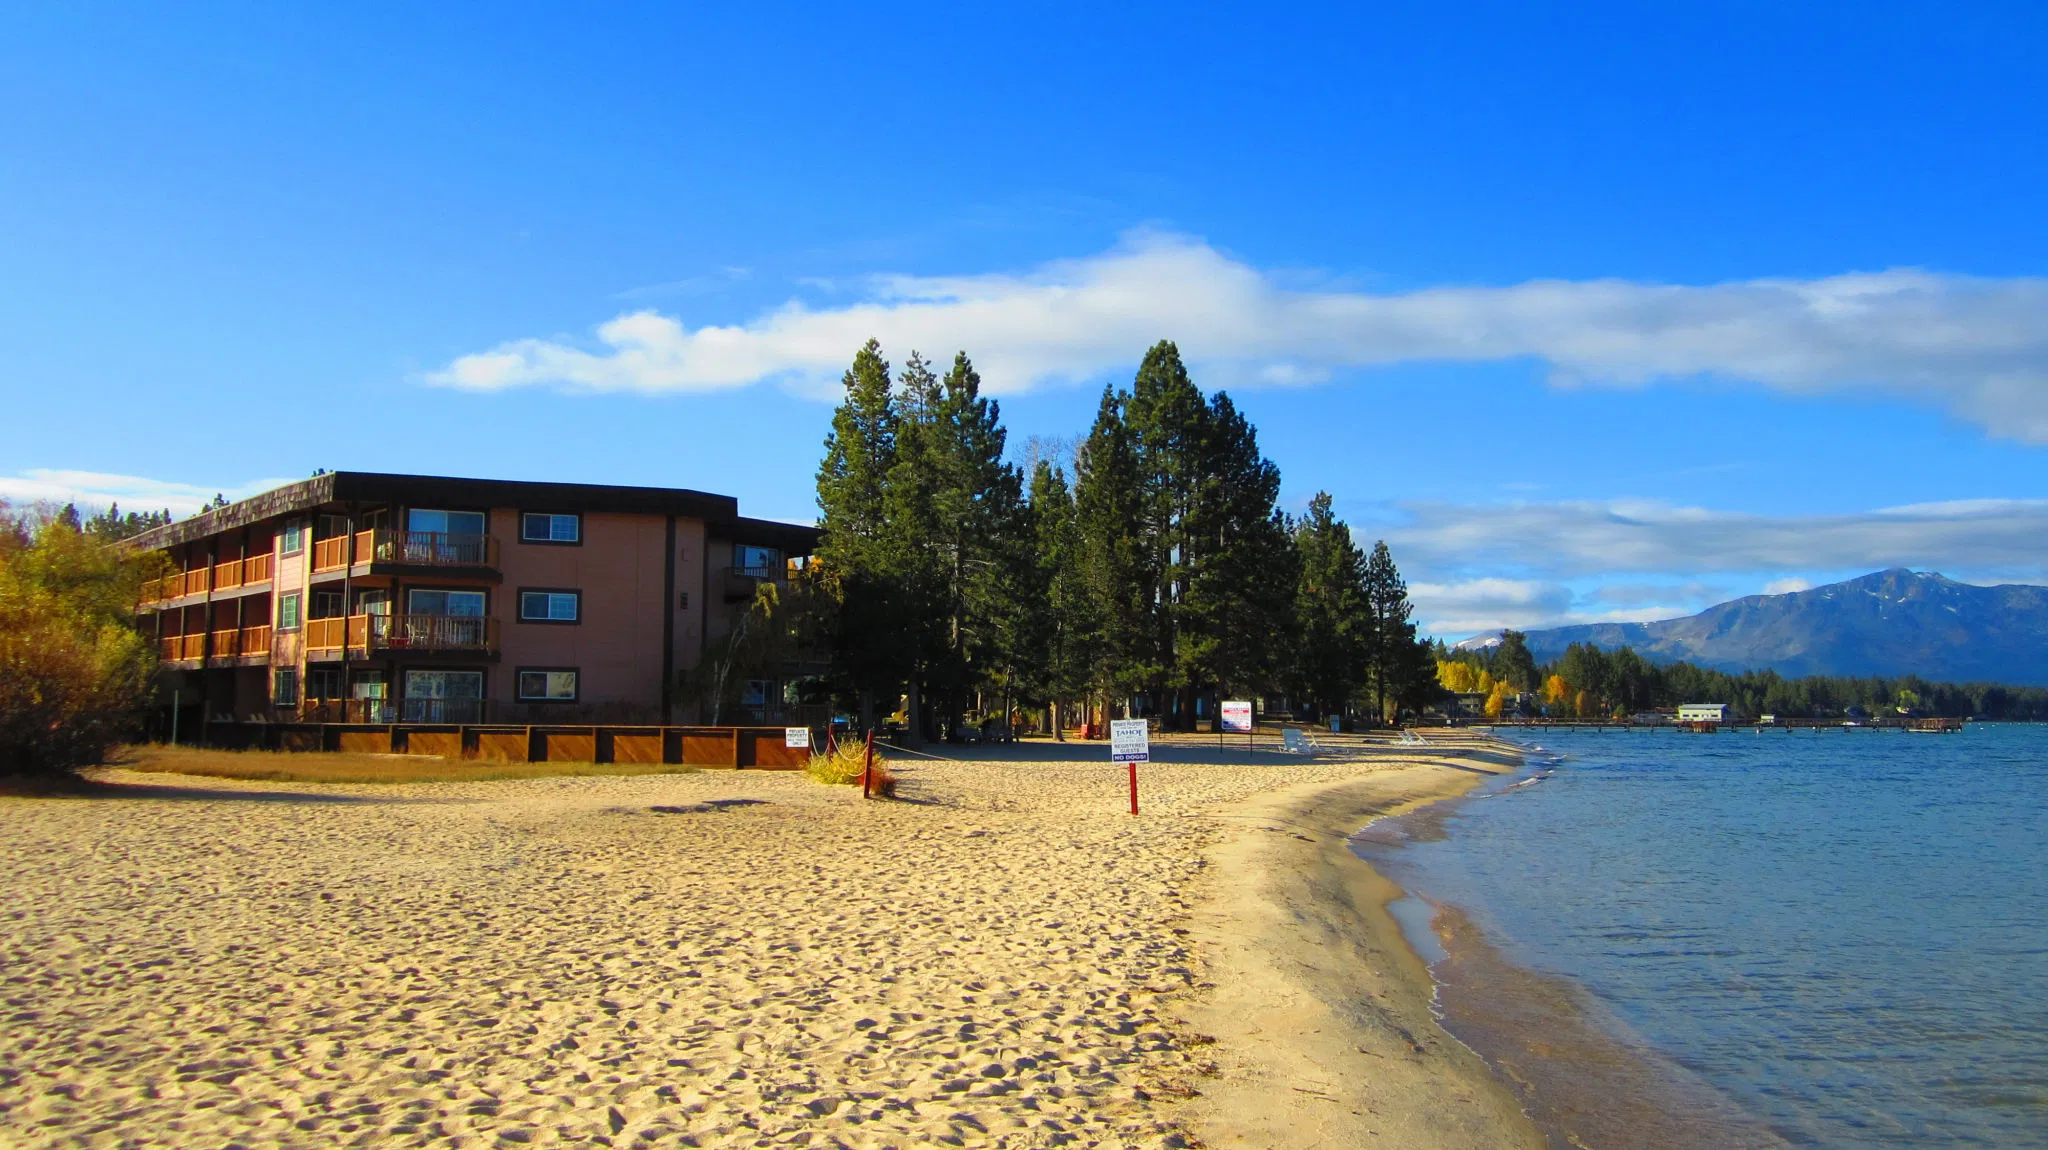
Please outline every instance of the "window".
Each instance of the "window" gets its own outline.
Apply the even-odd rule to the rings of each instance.
[[[521,670],[518,674],[518,696],[521,701],[560,702],[574,702],[578,696],[578,670]]]
[[[310,608],[308,617],[314,619],[324,619],[341,617],[342,611],[343,597],[340,591],[313,591],[311,595]]]
[[[308,699],[330,700],[342,698],[343,679],[341,671],[337,668],[314,668],[308,670],[306,678],[306,694]]]
[[[563,543],[568,544],[580,543],[580,514],[528,512],[522,515],[521,538],[523,542]]]
[[[301,592],[288,592],[278,598],[277,629],[286,632],[299,630],[301,623]]]
[[[774,575],[778,573],[779,557],[777,552],[768,548],[746,545],[734,545],[734,567],[749,574]]]
[[[407,527],[410,532],[440,534],[454,536],[480,537],[486,533],[486,515],[481,512],[455,511],[414,508],[407,511]]]
[[[304,523],[294,520],[285,524],[279,537],[281,554],[289,556],[302,552],[304,548]]]
[[[574,623],[580,620],[580,591],[522,590],[520,594],[520,619],[524,622]]]
[[[298,673],[296,668],[278,668],[273,671],[273,684],[272,701],[274,706],[284,707],[296,705],[298,698]]]
[[[405,696],[400,705],[402,721],[436,723],[473,723],[482,721],[484,709],[483,692],[483,672],[477,671],[410,669],[405,674]]]
[[[407,613],[414,615],[481,617],[486,614],[485,592],[478,591],[413,589],[407,592]]]

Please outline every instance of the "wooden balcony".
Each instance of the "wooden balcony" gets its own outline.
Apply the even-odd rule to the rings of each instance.
[[[345,621],[339,618],[309,620],[306,627],[306,644],[311,655],[324,658],[340,657],[346,633],[347,653],[353,657],[380,651],[454,652],[493,652],[498,647],[498,624],[495,618],[472,616],[420,615],[353,615]]]
[[[210,658],[218,659],[268,657],[270,653],[272,628],[268,625],[236,629],[232,628],[213,631]]]
[[[339,536],[314,542],[313,569],[316,573],[340,570],[351,562],[358,568],[368,563],[423,567],[478,567],[496,569],[498,562],[498,545],[495,536],[376,529],[355,533],[353,559],[348,554],[349,537]]]
[[[226,561],[207,568],[198,568],[147,581],[142,585],[139,598],[143,604],[156,603],[210,591],[225,591],[266,584],[272,580],[274,558],[269,552],[241,559]]]
[[[162,637],[159,642],[159,657],[163,662],[197,661],[205,659],[209,635],[203,631],[189,634]]]

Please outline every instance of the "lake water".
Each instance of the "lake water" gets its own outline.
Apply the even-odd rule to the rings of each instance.
[[[1544,731],[1518,740],[1534,748],[1530,770],[1490,783],[1472,797],[1377,824],[1359,837],[1357,850],[1418,898],[1396,907],[1438,972],[1447,1025],[1519,1082],[1539,1119],[1592,1145],[2048,1146],[2048,726],[1975,724],[1956,736],[1864,731],[1690,734]]]

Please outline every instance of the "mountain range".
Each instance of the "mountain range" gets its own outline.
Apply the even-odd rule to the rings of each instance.
[[[1527,632],[1527,644],[1538,663],[1557,658],[1571,643],[1588,643],[1607,650],[1627,646],[1656,663],[1685,662],[1731,672],[1772,669],[1788,677],[1815,675],[1892,677],[1915,674],[1932,681],[1993,682],[2015,685],[2048,685],[2048,587],[2029,585],[1979,586],[1955,582],[1939,574],[1897,568],[1798,592],[1749,596],[1720,604],[1688,617],[1645,623],[1582,624]],[[1477,647],[1499,642],[1496,635],[1467,639],[1460,647]]]

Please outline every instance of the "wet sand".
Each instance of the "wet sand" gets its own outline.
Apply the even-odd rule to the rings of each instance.
[[[900,802],[871,802],[795,775],[757,772],[390,786],[247,783],[108,772],[102,797],[0,800],[9,833],[0,858],[8,905],[0,915],[0,1142],[31,1146],[631,1145],[1342,1146],[1355,1128],[1375,1145],[1538,1145],[1507,1090],[1428,1018],[1428,978],[1379,904],[1389,890],[1343,841],[1373,811],[1459,791],[1495,766],[1409,752],[1313,763],[1188,747],[1143,770],[1143,817],[1125,814],[1124,776],[1086,748],[1039,744],[972,763],[906,762]]]

